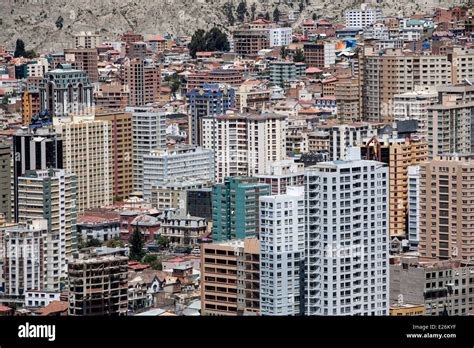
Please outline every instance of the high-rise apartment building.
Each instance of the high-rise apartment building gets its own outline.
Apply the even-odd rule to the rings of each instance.
[[[215,155],[216,180],[221,183],[226,177],[241,176],[253,176],[258,174],[265,173],[266,169],[269,164],[286,158],[286,135],[287,123],[286,116],[265,112],[261,114],[235,114],[229,113],[215,117],[203,117],[201,121],[202,129],[202,147],[213,150]]]
[[[20,223],[33,218],[44,219],[48,222],[46,234],[43,241],[45,262],[44,267],[44,288],[51,291],[61,291],[61,283],[65,281],[67,269],[66,258],[71,256],[77,249],[76,220],[76,177],[59,169],[49,169],[38,171],[29,171],[23,176],[18,178],[18,210]]]
[[[63,121],[56,125],[56,131],[62,135],[63,143],[63,154],[64,168],[67,172],[75,174],[77,179],[77,211],[82,212],[86,209],[98,208],[112,204],[113,200],[113,154],[111,150],[111,122],[94,120],[94,116],[79,116]]]
[[[18,224],[4,227],[0,234],[0,244],[3,248],[2,252],[4,256],[3,264],[5,287],[5,294],[8,296],[24,296],[25,292],[32,289],[43,289],[44,283],[44,269],[45,265],[44,250],[44,243],[48,229],[46,220],[42,219],[34,219]]]
[[[474,202],[474,194],[472,190],[474,183],[474,161],[471,155],[447,155],[436,157],[431,161],[420,164],[420,191],[419,240],[418,250],[421,258],[440,259],[447,259],[454,258],[464,261],[472,261],[474,257],[474,237],[472,217],[472,206]]]
[[[177,145],[173,148],[152,150],[149,154],[143,156],[143,196],[146,200],[150,201],[153,186],[176,180],[197,181],[195,180],[208,181],[214,181],[214,155],[212,151],[191,145],[186,144],[184,145]]]
[[[85,72],[88,78],[91,83],[98,83],[98,54],[96,48],[76,48],[74,49],[64,49],[65,59],[66,63],[71,65],[74,69],[80,70]]]
[[[474,110],[474,86],[467,84],[442,87],[438,87],[438,103],[435,105],[428,106],[428,149],[429,159],[439,155],[455,153],[462,154],[466,154],[474,152],[474,124],[473,120]]]
[[[389,306],[388,291],[388,270],[389,204],[388,200],[389,188],[388,167],[381,162],[362,160],[353,148],[348,160],[318,163],[314,166],[306,168],[305,179],[305,189],[307,228],[305,291],[305,315],[388,315]]]
[[[390,208],[390,238],[407,239],[407,216],[408,212],[407,208],[408,200],[408,167],[419,164],[427,159],[427,142],[414,139],[397,139],[385,137],[379,140],[375,137],[365,142],[365,146],[361,149],[362,157],[366,159],[376,160],[388,164],[390,172],[389,176],[390,182],[389,190],[390,202],[389,206]]]
[[[358,79],[353,78],[351,79],[339,79],[335,84],[335,94],[337,110],[337,119],[343,122],[348,122],[361,121],[362,116],[361,113],[361,98],[360,93],[361,87]]]
[[[235,107],[235,90],[224,85],[212,84],[205,84],[202,89],[197,89],[190,91],[187,95],[188,107],[189,143],[197,145],[202,145],[202,134],[201,121],[202,117],[213,117],[225,113],[226,111]]]
[[[339,124],[324,126],[320,126],[316,129],[318,130],[329,133],[329,158],[332,160],[341,160],[346,158],[349,152],[350,147],[362,144],[365,139],[376,134],[377,130],[371,124],[365,123],[349,123],[347,124]]]
[[[201,250],[201,272],[202,276],[201,293],[201,315],[233,316],[238,315],[258,315],[260,311],[259,286],[259,267],[260,245],[258,238],[247,238],[202,245]]]
[[[428,140],[428,107],[437,103],[438,99],[438,94],[432,89],[430,90],[416,90],[412,92],[408,92],[394,95],[393,100],[393,113],[394,121],[413,120],[418,121],[418,133],[423,139]]]
[[[408,238],[410,250],[418,250],[418,248],[420,229],[419,219],[420,213],[420,166],[408,166]]]
[[[166,146],[166,117],[165,113],[152,107],[128,107],[125,112],[132,113],[132,119],[133,165],[133,181],[135,190],[143,190],[143,156],[148,154],[153,150],[167,147]]]
[[[258,183],[258,178],[241,177],[239,178],[227,178],[223,184],[217,184],[213,186],[212,197],[212,239],[217,241],[258,236],[259,228],[259,205],[258,200],[260,196],[270,195],[270,185]]]
[[[18,177],[22,176],[29,170],[42,170],[52,168],[63,169],[63,141],[61,135],[57,133],[52,129],[44,127],[38,128],[29,128],[23,127],[13,135],[13,208],[15,221],[18,221],[18,201],[17,197],[18,187]]]
[[[11,186],[11,146],[6,143],[0,142],[0,213],[5,221],[10,222],[12,218]]]
[[[51,117],[61,117],[82,114],[86,114],[90,112],[93,105],[93,86],[85,71],[81,70],[73,69],[70,64],[60,64],[58,68],[47,72],[43,80],[40,85],[40,105],[41,111],[48,111]]]
[[[364,73],[363,94],[363,115],[370,121],[381,122],[379,121],[391,122],[394,117],[393,99],[395,95],[408,92],[413,92],[419,86],[426,88],[449,84],[451,83],[451,63],[446,55],[418,55],[402,53],[401,49],[387,50],[384,54],[373,53],[365,53],[363,67]]]
[[[111,144],[110,153],[114,154],[111,159],[113,162],[113,197],[118,200],[127,198],[133,190],[133,144],[132,113],[120,111],[111,111],[105,112],[102,110],[96,110],[95,120],[100,121],[107,121],[111,123],[110,146]]]
[[[127,84],[130,91],[129,100],[129,105],[134,106],[144,106],[148,104],[152,104],[158,100],[160,92],[160,68],[152,61],[148,59],[132,58],[134,59],[127,59],[124,63],[124,83]]]
[[[286,194],[267,196],[260,196],[260,301],[261,315],[280,315],[291,316],[304,314],[304,284],[306,243],[305,238],[306,229],[305,220],[305,206],[304,187],[288,187]]]

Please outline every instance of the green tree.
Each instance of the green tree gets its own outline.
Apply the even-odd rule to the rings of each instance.
[[[301,0],[299,4],[299,10],[301,13],[304,9],[305,5],[303,0]]]
[[[205,34],[204,39],[205,43],[205,47],[204,47],[206,51],[230,51],[230,45],[226,34],[222,32],[219,28],[213,27],[209,32]]]
[[[270,20],[270,16],[269,12],[266,12],[265,17],[264,15],[264,19],[269,21]]]
[[[247,7],[245,0],[242,0],[239,4],[237,8],[237,18],[240,22],[244,22],[245,18],[248,14]]]
[[[278,8],[279,7],[276,7],[273,13],[273,21],[277,23],[280,21],[280,12]]]
[[[147,254],[149,255],[145,255],[143,259],[143,263],[150,265],[151,268],[155,270],[162,270],[162,262],[160,258],[159,258],[157,254]]]
[[[168,238],[160,235],[160,236],[157,242],[160,247],[165,249],[168,248],[170,243]]]
[[[136,261],[140,262],[145,254],[143,250],[144,243],[143,238],[140,231],[137,229],[135,229],[132,234],[132,235],[129,240],[130,248],[129,259],[133,261]]]
[[[230,51],[230,45],[226,34],[222,32],[218,27],[213,27],[208,33],[201,29],[196,30],[189,45],[190,55],[194,58],[196,57],[196,53],[202,51]]]
[[[143,259],[143,263],[147,264],[151,264],[150,265],[154,262],[158,260],[158,256],[155,254],[146,254]]]
[[[313,13],[312,18],[313,21],[317,20],[317,14],[315,13]]]
[[[293,58],[294,62],[304,62],[305,59],[303,51],[301,49],[297,49]]]
[[[14,53],[14,57],[16,58],[20,57],[24,57],[26,52],[25,49],[25,45],[23,41],[24,40],[18,39],[17,38],[15,51]]]
[[[223,4],[223,11],[227,18],[229,25],[233,26],[235,23],[234,11],[234,7],[232,3],[230,2]]]
[[[282,59],[286,59],[287,55],[286,48],[283,46],[282,45],[280,54]]]
[[[200,29],[196,30],[192,37],[191,42],[188,47],[190,51],[190,55],[194,58],[196,57],[196,52],[203,51],[205,46],[205,32],[203,29]]]

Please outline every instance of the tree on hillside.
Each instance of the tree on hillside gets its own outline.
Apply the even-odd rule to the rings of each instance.
[[[265,20],[270,20],[270,17],[269,12],[266,12],[265,17],[264,16]]]
[[[279,7],[276,7],[273,13],[273,21],[277,23],[279,22],[280,18],[280,12],[278,8]]]
[[[203,51],[204,51],[205,43],[205,32],[203,29],[199,29],[197,30],[196,30],[192,37],[191,42],[189,45],[190,54],[194,59],[196,55],[196,52]]]
[[[32,58],[36,57],[36,53],[32,50],[26,50],[24,41],[20,39],[17,39],[16,44],[14,55],[15,58],[21,57],[26,58]]]
[[[24,57],[26,52],[25,49],[25,45],[23,41],[24,40],[18,39],[17,38],[15,51],[14,53],[14,57],[16,58],[20,57]]]
[[[281,48],[280,54],[282,59],[286,59],[287,55],[286,49],[283,45]]]
[[[251,6],[251,10],[250,8],[251,14],[251,18],[253,22],[255,19],[256,8],[256,4],[254,2]]]
[[[233,26],[235,22],[235,18],[233,13],[234,11],[234,7],[232,3],[229,2],[223,5],[223,11],[227,18],[229,25]]]
[[[145,254],[143,250],[144,243],[143,238],[140,231],[137,229],[135,229],[132,235],[129,240],[130,247],[129,258],[131,260],[140,262]]]
[[[236,11],[237,13],[237,18],[240,22],[244,22],[245,20],[245,18],[248,14],[247,6],[245,0],[242,0],[239,4]]]

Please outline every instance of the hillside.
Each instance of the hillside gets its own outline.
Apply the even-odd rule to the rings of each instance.
[[[38,51],[62,49],[70,44],[72,33],[79,31],[100,31],[104,38],[112,40],[125,31],[131,30],[145,34],[159,34],[172,33],[177,35],[192,34],[196,28],[208,28],[214,25],[229,25],[228,18],[225,12],[225,4],[232,3],[235,17],[236,9],[241,0],[74,0],[1,0],[0,5],[0,45],[12,49],[17,38],[22,38],[27,45],[27,49],[34,49]],[[359,5],[363,0],[245,0],[250,19],[251,7],[255,3],[256,13],[272,13],[277,6],[282,13],[290,9],[298,10],[302,4],[303,11],[297,23],[316,14],[318,18],[331,19],[341,18],[345,10]],[[436,6],[447,7],[451,4],[467,4],[467,0],[444,1],[440,0],[372,0],[373,4],[382,7],[385,14],[394,14],[401,13],[407,15],[422,11],[425,12]]]

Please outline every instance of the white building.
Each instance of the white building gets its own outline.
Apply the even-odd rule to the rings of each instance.
[[[53,301],[60,301],[61,296],[60,292],[49,291],[33,290],[29,290],[25,292],[25,303],[24,301],[26,307],[35,308],[37,307],[40,308],[46,307],[48,305]]]
[[[378,20],[380,20],[384,17],[381,9],[377,9],[369,7],[368,4],[361,4],[360,9],[349,10],[345,12],[345,26],[353,28],[363,28],[367,27],[371,25]]]
[[[304,182],[304,163],[295,163],[293,159],[289,159],[287,160],[282,160],[273,162],[268,164],[265,173],[256,175],[260,183],[270,184],[271,188],[271,195],[280,195],[285,194],[290,186],[302,186]]]
[[[33,219],[48,219],[48,232],[44,240],[44,257],[45,261],[44,272],[44,288],[53,291],[60,291],[61,281],[67,277],[67,266],[66,259],[78,250],[75,242],[76,226],[76,189],[77,181],[76,177],[61,169],[48,169],[50,170],[27,171],[25,175],[18,178],[18,215],[20,223]]]
[[[289,187],[286,195],[266,196],[260,197],[260,305],[261,315],[279,315],[290,316],[303,314],[304,303],[303,298],[304,284],[302,284],[304,269],[305,241],[305,222],[304,187]]]
[[[279,28],[269,29],[270,48],[271,47],[282,46],[286,46],[292,43],[292,28],[290,27],[282,27],[284,28]]]
[[[150,201],[153,186],[175,180],[186,180],[193,181],[197,180],[208,181],[214,181],[214,154],[212,150],[206,149],[192,145],[184,144],[186,145],[178,145],[170,149],[159,149],[153,150],[148,154],[143,156],[143,192],[145,200]]]
[[[388,269],[389,207],[389,179],[388,167],[381,162],[360,160],[360,150],[353,147],[347,161],[324,162],[306,168],[305,179],[306,215],[307,221],[306,284],[305,293],[305,315],[388,315],[389,305],[388,293],[389,279]]]
[[[411,250],[418,250],[419,232],[419,225],[420,203],[420,166],[408,166],[408,239]]]
[[[428,136],[428,106],[437,104],[438,100],[438,95],[435,90],[431,89],[427,90],[423,90],[419,89],[412,92],[408,92],[394,95],[393,100],[393,113],[395,121],[410,120],[418,120],[418,133],[426,140]]]
[[[367,123],[352,123],[350,124],[344,124],[329,126],[322,126],[317,128],[317,130],[329,132],[330,149],[329,147],[330,157],[333,160],[339,160],[346,159],[350,147],[363,144],[363,140],[377,134],[377,130]]]
[[[265,112],[261,114],[228,114],[215,117],[202,117],[202,131],[203,147],[214,150],[215,155],[216,182],[222,182],[226,177],[245,176],[253,176],[265,172],[268,164],[286,158],[286,135],[287,121],[285,116]]]
[[[133,166],[134,188],[139,191],[143,190],[143,156],[148,154],[153,150],[166,147],[166,118],[165,113],[154,109],[153,107],[127,107],[126,112],[132,112],[133,152]]]
[[[46,219],[36,219],[22,223],[6,227],[0,235],[2,242],[0,243],[3,247],[4,263],[4,271],[5,291],[6,295],[15,296],[22,296],[27,290],[36,289],[42,289],[44,285],[44,267],[45,259],[44,254],[45,241],[48,229],[48,224]]]

